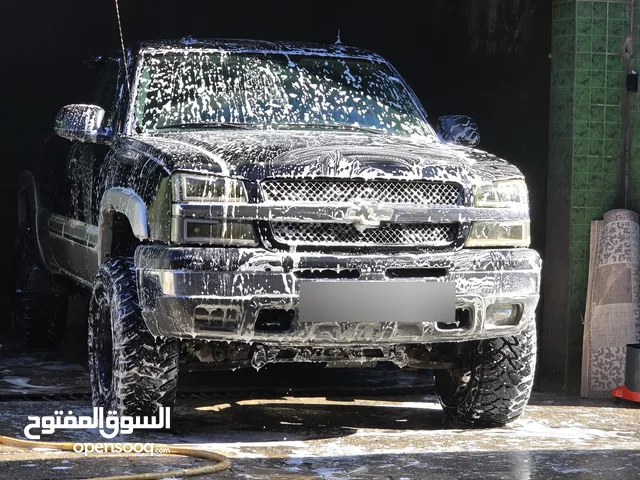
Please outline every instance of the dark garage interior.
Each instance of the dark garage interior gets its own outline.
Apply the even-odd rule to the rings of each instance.
[[[410,14],[411,7],[388,10],[365,8],[356,3],[326,2],[321,8],[305,2],[251,2],[240,12],[232,5],[214,5],[207,1],[159,1],[127,0],[122,2],[121,11],[125,42],[191,36],[206,38],[243,38],[334,43],[340,30],[342,43],[377,52],[391,62],[414,89],[434,124],[439,115],[466,114],[478,121],[482,138],[481,148],[509,160],[522,170],[528,180],[533,221],[533,248],[543,253],[545,242],[545,206],[548,141],[551,5],[546,1],[492,1],[489,8],[479,3],[462,0],[433,0],[425,4],[421,15]],[[45,137],[52,134],[53,119],[60,106],[84,101],[93,87],[85,88],[87,67],[82,63],[98,55],[117,53],[120,47],[114,3],[106,0],[92,3],[61,1],[57,3],[29,1],[5,9],[13,20],[4,31],[3,58],[13,73],[2,77],[2,89],[12,93],[6,100],[3,122],[5,158],[18,160],[6,162],[2,188],[3,214],[8,228],[15,228],[15,193],[12,188],[20,171],[40,154]],[[14,234],[4,235],[3,248],[12,248]],[[9,276],[2,277],[2,293],[8,294]],[[9,268],[10,257],[5,255],[3,268]]]
[[[614,468],[618,465],[610,458],[599,466],[604,449],[618,451],[629,478],[640,470],[637,450],[640,446],[637,409],[612,407],[610,397],[582,400],[578,397],[585,384],[584,362],[592,355],[586,335],[590,304],[597,293],[595,223],[614,208],[640,212],[640,198],[634,187],[640,179],[640,146],[636,134],[640,124],[637,84],[640,7],[637,0],[434,0],[388,4],[325,0],[321,3],[289,0],[214,2],[207,0],[118,0],[122,31],[125,44],[152,39],[229,38],[294,41],[333,44],[338,37],[343,44],[377,52],[393,64],[418,96],[434,128],[441,115],[468,115],[477,121],[481,136],[480,148],[508,161],[523,171],[529,191],[532,248],[540,254],[543,263],[541,295],[536,314],[538,355],[531,414],[514,427],[519,454],[510,453],[508,426],[477,448],[497,454],[498,478],[550,478],[582,470],[589,479],[590,469]],[[461,462],[457,470],[485,479],[480,454],[457,459],[451,453],[475,449],[473,433],[443,425],[441,418],[409,410],[433,387],[430,374],[414,386],[415,372],[391,370],[293,369],[280,375],[278,367],[256,374],[220,376],[239,397],[214,393],[214,407],[206,396],[193,410],[176,410],[185,423],[165,441],[197,444],[251,441],[226,431],[224,412],[246,432],[264,428],[266,442],[318,440],[322,445],[363,429],[400,429],[394,422],[414,422],[408,429],[463,433],[442,451],[427,455],[398,443],[397,451],[407,448],[406,473],[386,469],[396,461],[394,450],[377,452],[374,442],[353,446],[362,449],[362,463],[343,465],[338,451],[291,453],[291,460],[238,460],[241,465],[227,477],[258,472],[257,478],[279,478],[278,469],[290,469],[291,478],[441,478],[448,460]],[[52,135],[55,113],[65,104],[90,103],[94,77],[84,62],[99,55],[122,54],[115,0],[25,0],[3,5],[5,23],[2,30],[0,91],[5,92],[0,118],[4,172],[0,179],[3,223],[0,294],[0,372],[19,386],[24,352],[12,343],[10,332],[10,300],[17,225],[17,185],[19,174],[41,158],[45,139]],[[31,404],[0,381],[0,435],[20,433]],[[76,397],[55,396],[55,386],[49,396],[86,409],[85,367],[73,366],[66,381]],[[621,304],[635,298],[635,283],[640,277],[640,262],[630,270],[628,292],[622,277],[607,276],[607,293],[618,287],[628,293],[608,295]],[[35,352],[36,364],[79,361],[70,351],[81,350],[77,339],[65,338],[64,347],[52,353]],[[72,333],[84,341],[87,295],[82,295],[71,311],[80,319]],[[282,389],[283,406],[275,393],[261,404],[251,393],[272,387]],[[9,458],[10,478],[22,478],[16,464],[30,462],[28,455]],[[292,395],[324,396],[321,388],[327,388],[326,400],[337,402],[330,408]],[[30,381],[47,383],[48,370],[33,368]],[[360,401],[360,396],[385,396],[385,407]],[[120,473],[105,461],[94,473]],[[579,458],[566,453],[550,454],[547,449],[564,449],[585,454]],[[331,428],[355,421],[348,434]],[[2,417],[3,400],[16,412]],[[305,434],[295,430],[277,430],[304,423]],[[225,431],[219,442],[206,429]],[[310,457],[327,455],[329,467]],[[336,417],[329,427],[324,424],[323,415]],[[234,455],[251,451],[238,449],[221,451]],[[40,456],[51,469],[59,463]],[[434,473],[425,473],[424,465],[434,465]],[[390,406],[398,413],[385,420]],[[331,476],[344,467],[347,476]],[[556,428],[544,423],[550,414]],[[68,478],[44,475],[23,478]],[[54,475],[69,473],[64,465]],[[167,472],[175,464],[163,460]],[[59,408],[54,403],[37,411]],[[367,461],[380,468],[366,470]],[[432,448],[426,439],[419,448]],[[531,460],[532,470],[521,470]],[[599,416],[596,426],[587,423]]]

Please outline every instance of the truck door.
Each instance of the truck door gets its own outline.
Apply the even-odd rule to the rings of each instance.
[[[97,213],[99,209],[97,194],[99,174],[99,170],[111,147],[111,142],[86,143],[73,141],[67,158],[66,177],[69,207],[66,214],[57,212],[49,218],[49,231],[53,257],[58,266],[65,272],[78,281],[90,286],[98,268],[97,244],[98,240]],[[106,60],[102,77],[99,83],[94,103],[106,110],[103,124],[105,132],[112,132],[115,124],[117,108],[117,96],[120,67],[118,60]]]

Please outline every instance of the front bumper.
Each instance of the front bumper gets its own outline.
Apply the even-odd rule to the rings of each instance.
[[[540,286],[541,260],[537,252],[529,249],[465,249],[454,252],[415,254],[357,254],[288,253],[249,248],[205,248],[150,246],[139,246],[135,258],[140,300],[145,322],[154,335],[236,342],[256,342],[285,346],[386,345],[452,342],[506,336],[518,333],[530,322],[534,321]],[[437,278],[425,278],[424,281],[447,281],[456,283],[456,309],[467,309],[470,313],[468,322],[458,328],[429,322],[425,311],[425,322],[414,324],[395,321],[380,323],[317,322],[303,323],[298,321],[297,311],[299,287],[301,281],[300,276],[313,277],[316,271],[331,272],[338,276],[345,272],[359,272],[358,281],[404,281],[387,277],[389,269],[438,269],[442,274]],[[494,327],[487,318],[487,307],[493,303],[518,305],[521,310],[518,322],[511,326]],[[255,328],[262,311],[289,312],[290,322],[285,330],[273,331]]]

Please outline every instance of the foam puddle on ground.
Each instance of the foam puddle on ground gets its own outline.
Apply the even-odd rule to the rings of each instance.
[[[257,431],[251,441],[242,441],[240,432],[226,432],[221,440],[214,443],[204,442],[203,434],[180,439],[199,448],[219,451],[237,458],[286,458],[290,469],[299,468],[293,461],[298,458],[316,458],[329,457],[354,458],[375,454],[387,455],[404,454],[499,451],[556,450],[578,451],[584,449],[640,449],[640,438],[636,431],[600,428],[603,424],[593,424],[599,413],[615,416],[626,415],[634,416],[635,412],[598,406],[530,407],[524,417],[503,428],[481,429],[450,428],[444,422],[444,416],[438,424],[437,412],[442,409],[434,397],[427,397],[420,401],[392,401],[365,399],[329,400],[321,397],[313,398],[287,397],[278,399],[258,399],[235,402],[234,408],[245,406],[269,408],[293,408],[305,406],[326,406],[329,417],[331,407],[364,407],[389,408],[389,414],[398,409],[408,409],[395,420],[395,428],[378,428],[360,425],[362,419],[354,418],[353,422],[332,424],[325,436],[308,438],[312,431],[312,423],[305,422],[305,410],[301,408],[296,421],[281,421],[283,427],[300,427],[300,431],[282,433],[282,440],[273,441],[277,433],[272,426],[262,442]],[[433,425],[425,424],[424,428],[410,428],[420,414],[433,415]],[[198,411],[220,411],[232,407],[231,403],[211,406],[199,407]],[[584,421],[567,420],[570,416]],[[610,425],[625,425],[619,421]]]
[[[31,380],[25,377],[21,377],[5,376],[0,379],[0,381],[7,383],[13,386],[21,389],[32,390],[45,390],[49,391],[54,390],[58,390],[58,387],[52,386],[45,386],[30,384]],[[9,391],[15,390],[15,393],[22,393],[24,390],[9,389]]]

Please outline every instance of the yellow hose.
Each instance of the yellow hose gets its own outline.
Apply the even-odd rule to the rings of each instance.
[[[228,469],[231,465],[230,460],[222,454],[186,447],[172,446],[164,444],[153,444],[156,449],[167,455],[179,455],[203,459],[212,461],[217,463],[205,466],[158,473],[134,474],[130,475],[105,477],[94,478],[89,480],[158,480],[169,477],[191,477],[220,472]],[[68,451],[74,451],[73,447],[75,443],[38,442],[22,440],[4,436],[0,436],[0,443],[9,446],[23,448],[47,448]]]

